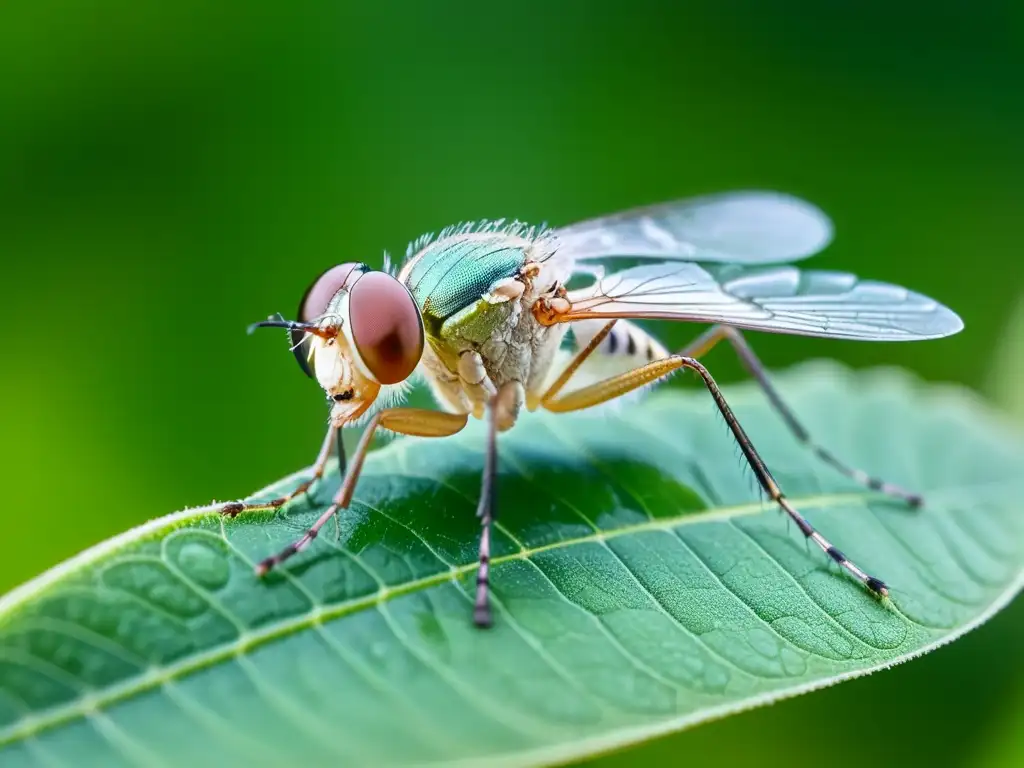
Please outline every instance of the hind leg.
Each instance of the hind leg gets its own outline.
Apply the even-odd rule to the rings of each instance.
[[[728,340],[745,368],[758,384],[772,406],[795,437],[821,459],[844,475],[869,488],[899,499],[914,507],[922,506],[924,500],[920,495],[906,490],[896,485],[872,476],[865,472],[842,461],[830,451],[815,442],[808,431],[798,420],[792,410],[783,400],[771,382],[764,366],[739,330],[730,326],[720,325],[711,328],[696,339],[678,353],[682,357],[701,358],[723,339]]]

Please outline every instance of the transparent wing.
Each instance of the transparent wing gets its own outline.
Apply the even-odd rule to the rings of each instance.
[[[708,266],[689,263],[672,262],[634,267],[603,278],[589,287],[570,292],[571,311],[559,318],[560,323],[586,318],[645,318],[727,324],[741,328],[810,336],[881,341],[908,341],[942,337],[958,332],[964,325],[956,314],[935,300],[894,285],[860,279],[851,274],[822,271],[804,271],[791,266],[753,268]]]
[[[560,252],[577,261],[618,257],[652,258],[754,264],[789,262],[808,257],[822,250],[831,241],[833,229],[829,218],[816,207],[797,198],[780,193],[763,191],[743,191],[664,203],[585,221],[555,230]]]

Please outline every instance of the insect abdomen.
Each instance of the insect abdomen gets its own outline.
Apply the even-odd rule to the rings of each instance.
[[[614,358],[632,366],[638,366],[669,356],[668,350],[650,334],[637,325],[626,320],[619,320],[595,350],[595,354],[608,358]],[[571,327],[578,349],[582,349],[609,321],[596,319],[572,322]]]
[[[518,274],[526,260],[524,245],[499,234],[476,234],[442,239],[425,247],[403,270],[402,278],[414,297],[428,326],[439,327],[441,323],[459,311],[479,300],[498,281]]]

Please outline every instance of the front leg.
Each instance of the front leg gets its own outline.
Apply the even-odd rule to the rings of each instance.
[[[310,478],[300,484],[290,492],[280,497],[262,502],[230,502],[223,505],[219,510],[221,514],[230,517],[234,517],[243,512],[280,508],[298,496],[307,493],[313,484],[323,477],[332,448],[336,443],[338,451],[339,472],[344,473],[346,460],[341,430],[332,424],[328,430],[317,458],[313,466],[313,472]]]
[[[458,375],[461,388],[470,403],[473,415],[477,418],[483,418],[488,404],[496,395],[497,391],[486,370],[481,354],[475,350],[467,349],[460,354],[458,362]]]
[[[382,410],[373,416],[363,433],[345,473],[344,479],[330,506],[303,535],[276,554],[265,559],[256,566],[257,575],[262,576],[308,546],[317,536],[322,527],[341,509],[346,508],[350,502],[374,433],[378,427],[402,434],[425,437],[441,437],[455,434],[464,428],[468,420],[468,414],[457,414],[413,408],[393,408]]]

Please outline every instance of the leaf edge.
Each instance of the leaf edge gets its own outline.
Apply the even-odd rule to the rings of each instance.
[[[443,765],[458,768],[513,768],[567,764],[586,758],[594,758],[624,750],[650,740],[687,730],[695,726],[768,705],[896,666],[943,647],[981,626],[1011,603],[1024,588],[1024,568],[1019,568],[1014,580],[979,614],[962,626],[918,649],[865,668],[843,672],[781,691],[762,694],[739,702],[707,708],[702,711],[649,724],[618,728],[606,734],[579,739],[567,744],[456,762],[445,761]],[[956,404],[984,423],[985,427],[1005,439],[1019,440],[1024,433],[1014,424],[1007,424],[996,417],[1003,411],[980,394],[964,386],[946,382],[929,382],[898,366],[881,366],[857,370],[831,360],[808,360],[785,370],[784,376],[810,379],[827,374],[840,377],[845,385],[857,379],[871,386],[885,386],[926,397],[932,406]],[[83,550],[0,596],[0,627],[14,619],[30,599],[124,545],[144,541],[151,536],[161,536],[218,511],[224,502],[214,501],[205,505],[190,507],[151,519]],[[290,486],[308,474],[311,468],[304,467],[251,494],[248,498],[274,493],[277,489]],[[646,399],[653,404],[680,397],[677,388],[665,388]],[[384,453],[401,446],[403,441],[390,441],[372,454]],[[5,746],[18,742],[17,738],[5,741]],[[253,514],[272,517],[274,512]],[[729,402],[745,399],[734,395]]]

